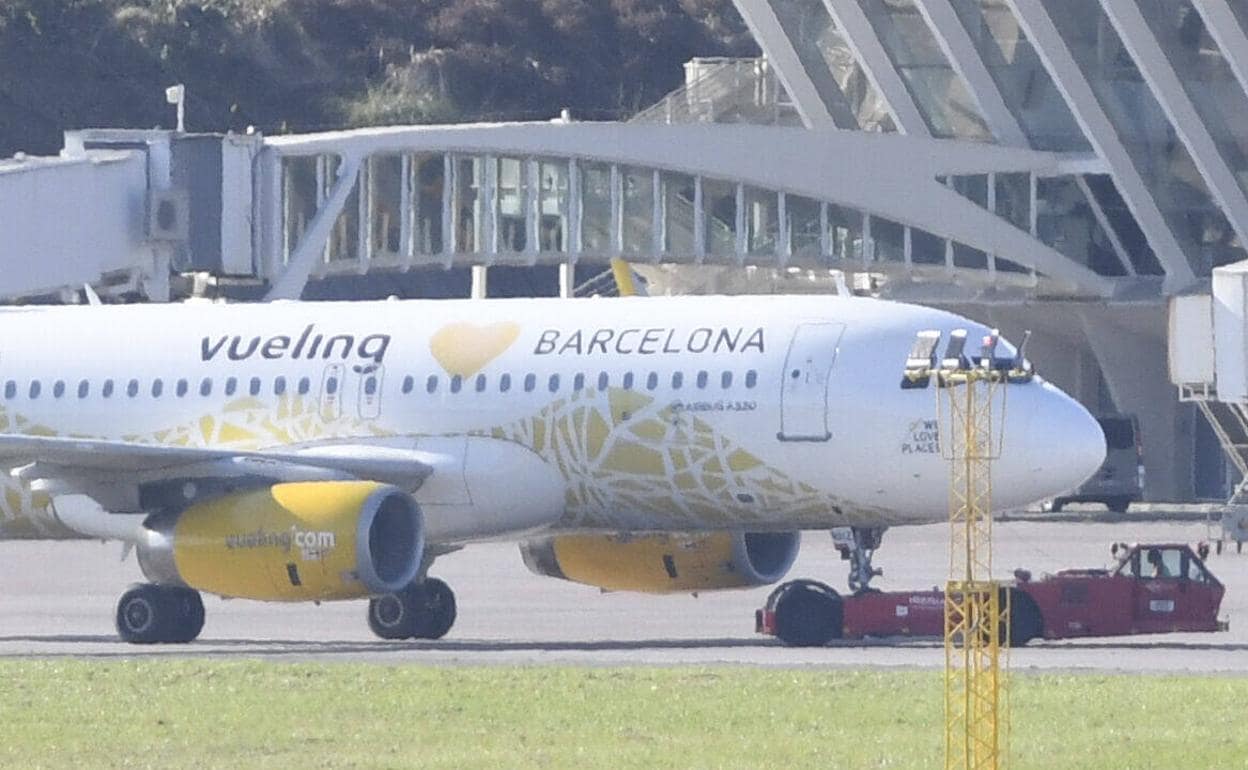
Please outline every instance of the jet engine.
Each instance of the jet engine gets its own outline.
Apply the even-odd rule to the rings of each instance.
[[[521,553],[526,565],[533,573],[591,585],[604,589],[656,593],[669,593],[751,587],[773,583],[781,579],[790,569],[799,549],[800,533],[736,533],[723,532],[697,535],[658,534],[640,536],[618,535],[561,535],[521,543]]]
[[[157,515],[147,521],[136,549],[143,573],[153,582],[180,585],[224,596],[272,601],[292,601],[346,599],[396,592],[408,585],[417,574],[424,548],[423,513],[410,495],[396,487],[369,481],[318,481],[278,484],[261,489],[231,494],[190,506],[179,513]]]

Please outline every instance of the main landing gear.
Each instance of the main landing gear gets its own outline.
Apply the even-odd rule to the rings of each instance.
[[[205,619],[204,606],[199,592],[188,588],[147,583],[132,585],[119,599],[116,615],[116,627],[122,641],[141,644],[162,643],[185,643],[194,640],[202,629]]]
[[[419,639],[439,639],[449,631],[456,618],[456,603],[454,594],[446,583],[436,578],[426,578],[412,583],[400,592],[382,595],[369,601],[368,622],[371,630],[380,638],[391,640],[412,638]]]
[[[842,635],[843,602],[841,596],[828,585],[817,581],[800,579],[781,584],[772,593],[767,603],[775,612],[776,636],[785,644],[791,646],[822,646]],[[882,570],[873,567],[872,558],[875,550],[880,546],[885,528],[834,528],[831,533],[842,559],[850,562],[848,585],[851,593],[858,594],[873,590],[868,586],[873,578],[882,574]]]

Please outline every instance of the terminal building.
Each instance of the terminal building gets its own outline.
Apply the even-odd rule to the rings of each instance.
[[[165,301],[201,294],[235,300],[609,292],[595,276],[614,258],[627,259],[655,293],[856,292],[944,307],[999,327],[1012,339],[1031,329],[1030,356],[1042,373],[1099,414],[1133,414],[1141,426],[1149,500],[1224,499],[1238,478],[1219,449],[1220,432],[1172,384],[1167,365],[1168,307],[1174,297],[1208,294],[1213,269],[1248,259],[1248,5],[1236,0],[733,0],[764,54],[759,59],[695,59],[686,65],[684,86],[624,123],[581,122],[566,114],[548,122],[378,128],[284,136],[95,129],[67,132],[60,156],[0,160],[0,299],[76,301],[85,283],[106,299]]]

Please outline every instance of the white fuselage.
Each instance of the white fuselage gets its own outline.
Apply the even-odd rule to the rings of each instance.
[[[4,433],[54,435],[249,450],[330,442],[412,440],[419,447],[473,435],[523,445],[557,470],[567,490],[555,528],[588,530],[812,529],[855,524],[886,525],[939,519],[946,514],[948,463],[940,453],[935,388],[901,389],[904,360],[919,329],[967,329],[973,341],[988,330],[959,316],[925,308],[870,299],[784,296],[236,304],[197,304],[22,309],[0,312],[0,409]],[[1099,430],[1085,409],[1038,378],[1008,388],[1001,458],[994,468],[995,508],[1017,506],[1070,489],[1098,468],[1105,448]],[[27,535],[40,528],[38,496],[7,480],[0,535]],[[525,496],[524,482],[499,470],[510,494]]]

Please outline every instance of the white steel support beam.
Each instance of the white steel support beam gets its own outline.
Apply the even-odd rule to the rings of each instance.
[[[1049,15],[1042,0],[1006,0],[1016,18],[1066,102],[1084,134],[1097,153],[1107,164],[1121,195],[1165,270],[1165,290],[1172,293],[1193,284],[1197,279],[1184,253],[1142,177],[1120,139],[1108,115],[1101,106],[1091,86]]]
[[[269,301],[281,299],[299,299],[314,268],[324,256],[330,234],[359,175],[360,159],[355,156],[345,156],[338,165],[337,177],[320,206],[316,215],[306,228],[281,275],[275,280],[265,298]]]
[[[1217,45],[1241,87],[1248,94],[1248,37],[1230,6],[1230,2],[1239,2],[1243,0],[1191,0],[1192,4],[1200,14],[1209,33]]]
[[[874,87],[883,97],[895,124],[902,133],[930,137],[930,130],[900,73],[894,65],[858,0],[824,0],[829,13],[843,33],[843,37]]]
[[[734,3],[786,90],[806,128],[831,128],[836,126],[834,118],[805,69],[797,53],[768,0],[734,0]]]
[[[1000,143],[1013,146],[1028,147],[1029,141],[1018,122],[1007,106],[998,88],[967,30],[958,16],[950,0],[916,0],[916,6],[926,21],[946,58],[955,72],[963,81],[993,135]]]
[[[1185,90],[1179,77],[1145,19],[1136,0],[1101,0],[1102,6],[1174,129],[1191,156],[1214,198],[1222,209],[1241,243],[1248,243],[1248,198],[1218,148],[1204,121]]]

